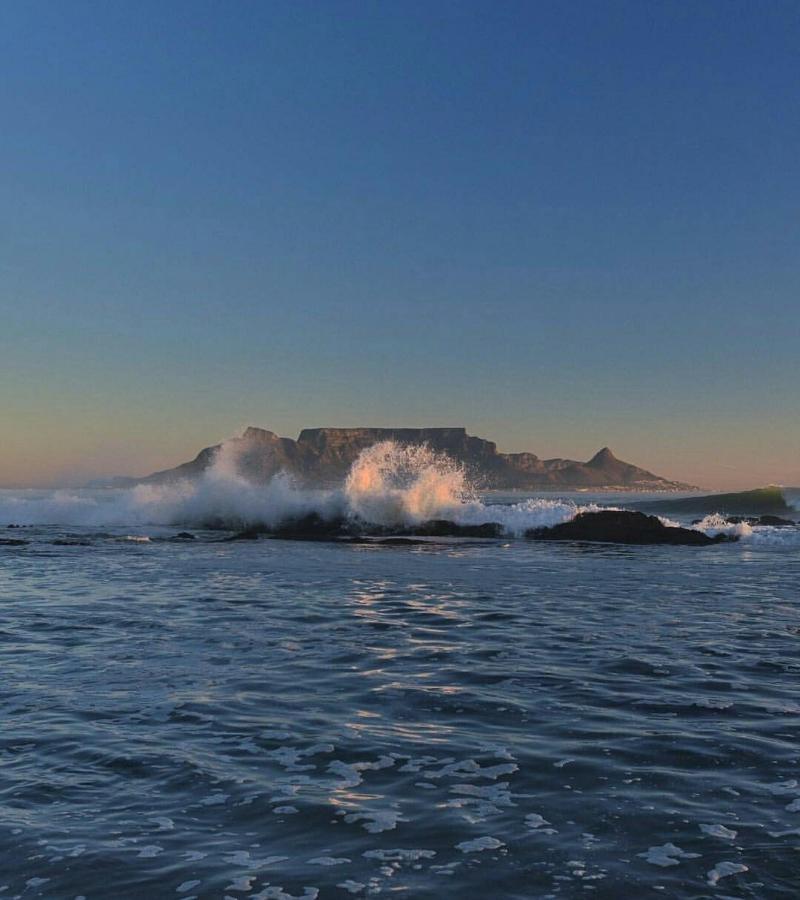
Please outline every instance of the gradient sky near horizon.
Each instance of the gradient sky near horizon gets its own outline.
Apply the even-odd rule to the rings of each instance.
[[[606,443],[620,456],[664,475],[715,487],[746,487],[768,482],[800,485],[800,6],[795,2],[410,2],[189,2],[8,1],[0,15],[0,486],[72,484],[100,474],[141,474],[178,463],[250,423],[293,436],[305,425],[462,425],[508,449],[585,459]]]

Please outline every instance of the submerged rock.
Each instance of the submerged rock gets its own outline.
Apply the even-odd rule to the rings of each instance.
[[[0,538],[0,545],[5,546],[21,546],[26,545],[30,542],[28,540],[20,539]]]
[[[195,535],[189,532],[185,531],[181,531],[174,536],[171,540],[178,541],[191,541],[195,540]]]
[[[554,541],[582,541],[627,544],[661,544],[699,546],[714,544],[735,539],[724,535],[710,537],[702,532],[687,528],[666,526],[657,517],[634,511],[601,510],[603,511],[579,513],[573,520],[552,527],[531,529],[524,535],[531,540]]]

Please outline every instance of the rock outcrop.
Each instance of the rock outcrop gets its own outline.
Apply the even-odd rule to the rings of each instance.
[[[532,529],[525,534],[527,539],[541,541],[565,541],[644,545],[656,544],[702,546],[732,540],[727,535],[711,537],[697,530],[664,525],[657,517],[634,511],[601,510],[601,511],[580,513],[572,520],[552,527]]]
[[[401,444],[425,444],[435,451],[446,454],[464,465],[471,480],[481,489],[500,489],[543,490],[552,489],[691,490],[691,486],[666,479],[618,459],[606,446],[587,462],[564,459],[541,459],[532,453],[501,453],[494,442],[470,435],[462,427],[428,428],[328,428],[303,429],[297,440],[281,437],[265,429],[250,427],[239,437],[226,442],[224,446],[235,455],[238,470],[253,481],[262,482],[285,470],[306,486],[333,485],[342,481],[361,451],[381,441],[391,440]],[[113,486],[138,483],[162,483],[198,476],[211,466],[221,445],[203,449],[191,462],[138,479],[114,480]]]
[[[448,520],[429,520],[413,526],[384,527],[342,518],[325,519],[317,513],[311,513],[271,526],[256,526],[227,537],[223,541],[255,540],[260,537],[302,541],[332,541],[405,543],[448,538],[501,540],[506,534],[501,524],[490,522],[474,525],[464,525]],[[526,539],[537,541],[562,541],[646,545],[654,544],[704,546],[737,539],[723,534],[712,537],[693,529],[665,525],[656,517],[624,510],[603,510],[578,514],[573,520],[555,526],[532,529],[525,533]]]

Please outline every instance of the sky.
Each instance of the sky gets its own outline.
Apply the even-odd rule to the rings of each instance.
[[[275,0],[271,2],[5,0],[0,12],[0,486],[75,484],[94,476],[144,473],[179,463],[251,423],[293,437],[302,427],[463,425],[506,450],[587,459],[600,447],[663,475],[718,489],[800,483],[800,5],[794,2],[592,2]]]

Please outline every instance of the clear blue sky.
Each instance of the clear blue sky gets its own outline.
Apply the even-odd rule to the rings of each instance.
[[[292,2],[48,2],[7,0],[0,10],[0,484],[49,483],[103,473],[137,473],[176,463],[250,422],[293,436],[304,425],[462,424],[508,449],[586,458],[601,445],[667,475],[725,487],[765,481],[800,482],[800,5],[796,2]]]

